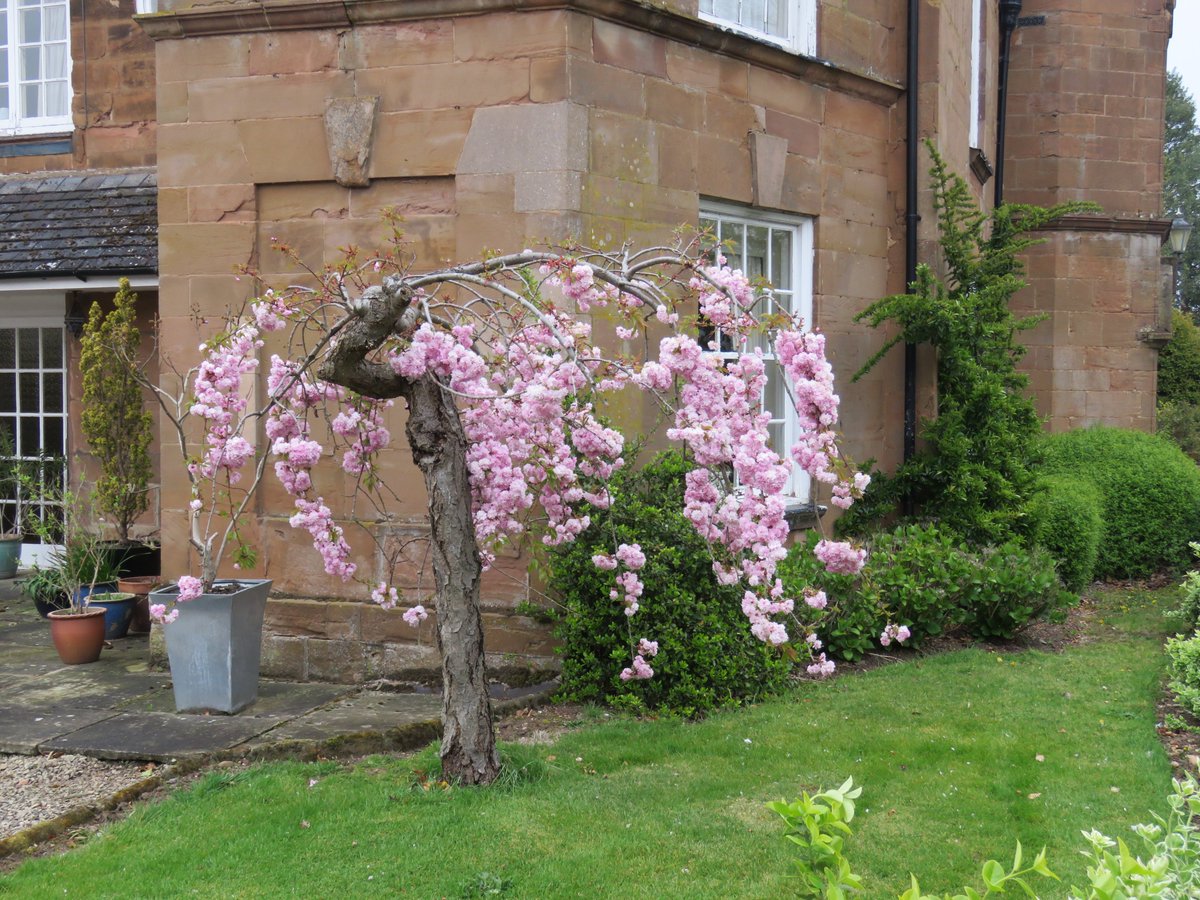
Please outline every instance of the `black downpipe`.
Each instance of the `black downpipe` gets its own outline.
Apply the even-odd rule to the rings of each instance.
[[[919,98],[918,63],[919,35],[919,0],[908,0],[906,98],[905,273],[905,291],[911,292],[916,279],[919,213],[917,185],[918,179]],[[906,342],[904,346],[904,414],[903,459],[908,462],[915,453],[916,435],[916,409],[917,349],[915,344]],[[912,515],[912,500],[906,497],[903,503],[905,516]]]
[[[1006,110],[1011,38],[1017,26],[1023,0],[1000,0],[999,9],[1000,30],[999,55],[996,159],[994,181],[994,208],[1001,206],[1003,201],[1006,117]]]

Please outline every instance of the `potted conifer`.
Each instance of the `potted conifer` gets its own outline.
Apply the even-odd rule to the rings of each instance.
[[[136,320],[136,296],[126,279],[121,279],[111,310],[106,313],[99,303],[93,303],[83,330],[80,363],[83,386],[83,409],[80,428],[101,465],[93,497],[96,511],[114,524],[118,539],[112,550],[123,575],[157,575],[160,567],[158,548],[131,538],[131,526],[149,507],[149,490],[153,469],[150,451],[153,433],[153,417],[147,409],[137,366],[141,336]]]

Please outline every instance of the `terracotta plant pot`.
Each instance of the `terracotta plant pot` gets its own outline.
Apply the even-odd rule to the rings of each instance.
[[[149,592],[160,582],[160,576],[154,575],[124,577],[118,580],[118,590],[125,593],[131,593],[138,597],[129,631],[133,633],[148,633],[150,629],[149,606]]]
[[[48,616],[53,643],[63,663],[70,665],[95,662],[99,658],[105,637],[105,612],[102,608],[81,613],[74,613],[69,610],[51,611]]]

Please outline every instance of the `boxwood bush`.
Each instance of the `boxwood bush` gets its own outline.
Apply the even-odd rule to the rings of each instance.
[[[972,548],[936,525],[908,525],[874,535],[867,543],[868,559],[859,576],[829,575],[810,553],[817,539],[816,534],[793,546],[779,570],[789,596],[799,598],[806,587],[825,591],[829,603],[823,611],[813,611],[797,603],[798,614],[819,634],[831,656],[853,661],[874,647],[888,621],[909,626],[912,635],[907,647],[919,647],[923,641],[963,625],[972,636],[992,640],[1009,640],[1035,620],[1073,600],[1073,595],[1061,589],[1052,556],[1042,549],[1029,550],[1014,540],[998,547]]]
[[[718,585],[712,571],[710,549],[682,513],[685,474],[690,467],[678,452],[662,453],[642,469],[618,472],[610,486],[614,498],[610,510],[590,509],[591,525],[574,543],[552,550],[549,556],[549,584],[565,608],[557,631],[563,643],[562,698],[609,703],[633,709],[667,711],[690,716],[779,689],[785,684],[791,665],[777,648],[770,648],[753,637],[741,608],[743,589]],[[598,570],[590,561],[594,553],[611,553],[619,543],[639,544],[648,559],[640,574],[645,588],[636,617],[626,618],[621,604],[608,599],[615,573]],[[659,642],[659,654],[650,661],[656,674],[652,679],[621,682],[619,672],[630,663],[631,626],[633,639],[644,637]]]
[[[1043,477],[1039,482],[1038,491],[1031,500],[1026,514],[1031,542],[1047,550],[1053,558],[1064,587],[1074,592],[1082,591],[1092,581],[1103,532],[1103,498],[1098,488],[1088,479],[1063,475]]]
[[[1177,447],[1161,437],[1138,431],[1099,426],[1044,437],[1042,474],[1079,477],[1095,484],[1102,497],[1103,536],[1100,544],[1094,576],[1099,579],[1146,577],[1162,570],[1182,568],[1189,560],[1188,542],[1200,539],[1200,468]]]

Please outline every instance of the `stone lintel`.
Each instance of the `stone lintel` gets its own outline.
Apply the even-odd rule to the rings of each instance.
[[[573,11],[676,41],[793,76],[808,83],[841,91],[888,107],[895,103],[903,91],[900,85],[814,57],[808,57],[651,3],[634,0],[272,0],[229,5],[198,7],[135,16],[145,33],[155,40],[175,40],[193,37],[263,31],[336,28],[507,12],[559,10]]]

